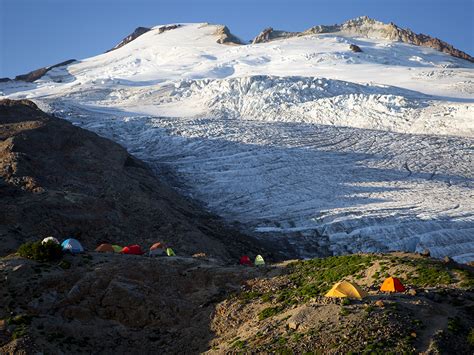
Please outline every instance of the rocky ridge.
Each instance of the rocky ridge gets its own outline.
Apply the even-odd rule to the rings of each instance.
[[[124,38],[115,46],[106,52],[109,52],[117,49],[129,43],[145,33],[146,33],[151,30],[151,28],[143,27],[137,27],[132,33]]]
[[[302,32],[296,32],[276,31],[271,28],[267,28],[254,38],[253,43],[262,43],[274,40],[300,36],[331,33],[340,33],[343,35],[353,35],[371,38],[377,38],[403,42],[414,45],[432,48],[450,55],[459,58],[474,62],[474,58],[468,54],[437,38],[422,34],[417,34],[409,29],[403,29],[392,23],[387,24],[370,18],[366,16],[362,16],[354,19],[349,20],[339,25],[318,25]]]

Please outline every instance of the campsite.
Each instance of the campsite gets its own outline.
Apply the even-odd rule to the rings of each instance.
[[[124,352],[131,346],[139,352],[160,352],[170,348],[172,353],[203,352],[214,354],[241,352],[281,353],[310,351],[316,347],[322,351],[347,352],[376,352],[389,347],[406,352],[422,349],[426,351],[449,350],[460,354],[469,352],[469,340],[472,336],[473,274],[458,264],[445,262],[418,255],[401,253],[381,254],[365,254],[278,263],[266,263],[264,267],[241,265],[239,258],[225,265],[211,257],[168,256],[164,252],[160,257],[88,250],[78,253],[64,253],[60,260],[52,262],[38,262],[13,255],[0,260],[0,284],[3,298],[13,314],[3,325],[17,340],[1,350],[5,352],[30,345],[49,351],[60,349],[65,352],[106,352],[112,349],[117,352]],[[385,292],[380,289],[391,274],[395,274],[406,289],[402,292]]]

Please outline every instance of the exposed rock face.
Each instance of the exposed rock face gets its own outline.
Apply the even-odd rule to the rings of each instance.
[[[372,38],[381,38],[421,46],[429,47],[448,54],[452,56],[474,62],[474,58],[466,53],[455,48],[451,45],[437,38],[422,34],[417,34],[408,29],[401,28],[392,23],[386,24],[364,16],[347,21],[340,25],[331,25],[329,26],[321,25],[313,27],[301,33],[300,35],[341,32],[344,33]]]
[[[270,27],[265,29],[253,39],[252,44],[268,42],[270,40],[270,36],[273,31],[273,28]]]
[[[54,65],[53,66],[45,67],[32,71],[26,74],[16,76],[15,79],[16,80],[20,81],[33,82],[39,79],[45,75],[46,73],[52,69],[70,64],[76,61],[75,59],[71,59]],[[9,78],[4,78],[7,79]]]
[[[150,28],[142,27],[137,27],[132,33],[120,41],[116,46],[106,52],[109,52],[115,50],[129,43],[145,33],[146,33],[151,30]]]
[[[158,33],[160,34],[167,31],[179,28],[182,25],[176,24],[172,25],[162,26],[158,28]]]
[[[131,42],[140,36],[152,30],[151,28],[143,27],[137,27],[132,33],[123,39],[114,47],[106,52],[109,52],[118,49]],[[162,26],[158,28],[158,33],[160,34],[166,31],[172,30],[180,27],[182,25],[176,24],[172,25],[168,25]]]
[[[271,41],[271,40],[288,38],[293,37],[299,35],[299,33],[297,32],[291,32],[275,30],[270,27],[265,29],[258,35],[253,39],[252,44],[263,43]]]
[[[361,48],[358,46],[353,44],[352,43],[349,47],[350,50],[357,53],[360,52],[362,52]]]
[[[168,243],[180,256],[203,252],[212,257],[237,261],[240,253],[253,250],[249,240],[240,234],[223,226],[220,221],[158,180],[145,164],[131,156],[118,144],[44,113],[31,101],[1,100],[0,105],[0,221],[0,256],[13,251],[22,243],[51,235],[59,239],[71,236],[78,238],[88,249],[93,249],[102,242],[112,242],[123,245],[139,243],[146,248],[158,241]],[[256,241],[253,246],[258,249]]]
[[[219,36],[217,43],[224,44],[235,45],[239,45],[244,44],[240,39],[231,33],[227,26],[219,26],[216,32],[216,35]]]

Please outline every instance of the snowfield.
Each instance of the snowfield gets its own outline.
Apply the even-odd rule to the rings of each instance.
[[[305,257],[352,252],[397,250],[420,251],[428,248],[435,257],[450,256],[461,262],[474,260],[473,136],[474,132],[474,64],[431,49],[374,38],[349,37],[338,33],[289,38],[253,45],[224,45],[216,42],[218,26],[203,24],[189,24],[160,34],[157,27],[117,50],[51,70],[45,77],[31,84],[18,82],[0,83],[0,96],[33,99],[42,108],[85,128],[121,143],[133,154],[149,163],[158,172],[170,178],[182,192],[202,202],[206,207],[247,232],[280,244],[289,255]],[[354,53],[348,49],[350,44],[357,44],[364,52]]]

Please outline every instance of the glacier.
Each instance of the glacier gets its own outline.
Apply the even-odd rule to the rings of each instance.
[[[286,38],[264,43],[238,46],[216,43],[217,26],[208,24],[185,24],[173,30],[160,33],[158,26],[129,43],[113,51],[50,70],[43,78],[33,83],[14,82],[0,83],[0,97],[32,99],[45,110],[120,143],[180,190],[243,231],[275,243],[287,256],[310,257],[320,255],[397,250],[420,251],[428,248],[434,257],[449,256],[462,263],[474,260],[473,136],[474,130],[474,64],[431,49],[382,39],[351,36],[335,33]],[[353,53],[348,48],[351,43],[361,46],[363,53]]]

